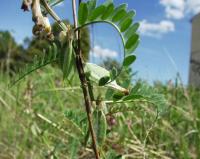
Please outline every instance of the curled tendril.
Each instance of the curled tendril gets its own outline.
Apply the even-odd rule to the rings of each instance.
[[[32,20],[33,20],[35,24],[32,31],[35,36],[43,38],[46,38],[50,40],[53,40],[54,37],[53,36],[50,23],[48,17],[42,14],[40,3],[40,0],[23,0],[22,6],[21,8],[25,11],[29,11],[30,7],[32,11]]]

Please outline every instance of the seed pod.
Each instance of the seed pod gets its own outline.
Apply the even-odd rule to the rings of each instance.
[[[106,118],[106,117],[103,111],[101,110],[95,110],[93,113],[93,124],[96,135],[97,142],[99,147],[102,147],[105,142],[106,138],[107,125]]]

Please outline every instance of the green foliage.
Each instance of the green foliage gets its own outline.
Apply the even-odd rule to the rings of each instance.
[[[26,55],[27,53],[30,57],[34,57],[36,55],[41,56],[43,54],[44,50],[48,50],[49,46],[50,44],[51,46],[51,42],[48,41],[44,39],[33,38],[31,39],[26,39],[27,43],[28,46],[26,50]]]
[[[139,42],[139,36],[135,33],[137,29],[138,25],[138,22],[136,26],[133,24],[134,28],[129,26],[132,24],[132,19],[135,15],[135,11],[131,11],[127,12],[126,10],[127,6],[126,4],[123,4],[119,6],[114,9],[114,5],[112,1],[108,1],[101,5],[97,7],[96,6],[96,1],[88,1],[90,2],[80,4],[78,17],[79,23],[79,27],[80,28],[82,33],[82,27],[96,22],[101,23],[105,22],[111,24],[118,31],[123,42],[125,54],[124,55],[124,59],[123,66],[126,67],[130,66],[135,60],[136,59],[135,55],[130,55],[130,48],[132,52],[137,46]],[[68,79],[70,79],[69,75],[75,67],[74,66],[75,60],[74,62],[73,49],[74,39],[68,39],[66,44],[65,42],[66,47],[63,47],[64,51],[61,48],[60,57],[61,67],[63,71],[63,76],[64,78],[68,77]],[[121,71],[112,70],[111,73],[107,74],[108,75],[103,75],[103,79],[99,78],[99,83],[100,85],[104,85],[108,83],[110,78],[112,82],[118,76]],[[38,65],[38,66],[34,64],[35,68],[29,67],[25,72],[25,74],[18,78],[21,79],[27,75],[31,72],[41,67],[43,66]],[[41,59],[44,61],[49,61],[44,66],[49,63],[52,63],[48,60],[51,59],[51,55],[47,55],[43,57],[48,59]],[[128,39],[125,35],[127,34],[126,30],[133,34]],[[58,3],[61,1],[51,1],[48,3],[52,4],[54,3]],[[56,26],[54,24],[53,28],[58,31]],[[62,52],[65,52],[64,57]],[[54,62],[55,58],[51,61]],[[104,10],[105,10],[109,12],[104,12]],[[88,37],[84,35],[83,35],[83,37]],[[131,29],[131,31],[128,30]],[[121,18],[124,17],[126,18]],[[67,42],[70,41],[72,42]],[[81,45],[82,47],[82,42]],[[108,6],[108,10],[107,9]]]
[[[67,41],[65,44],[64,42],[63,49],[60,50],[62,51],[60,59],[62,71],[63,71],[63,79],[67,78],[70,79],[70,74],[73,73],[73,74],[76,73],[71,71],[75,71],[76,68],[75,63],[75,53],[73,48],[72,41],[71,40]]]
[[[7,31],[0,31],[0,70],[3,72],[7,72],[7,74],[12,75],[20,68],[23,67],[26,62],[30,61],[30,57],[25,54],[24,51],[23,47],[17,44],[11,34]]]
[[[1,147],[0,152],[0,158],[12,156],[14,149],[18,158],[24,158],[27,156],[31,156],[35,158],[44,158],[45,154],[50,154],[55,148],[54,155],[58,158],[70,158],[71,155],[77,158],[85,153],[85,159],[89,159],[93,157],[91,151],[92,151],[89,143],[87,149],[83,149],[84,145],[84,138],[78,144],[76,139],[82,136],[79,130],[87,134],[86,114],[84,112],[81,91],[79,87],[62,87],[58,81],[62,81],[62,74],[58,68],[47,66],[40,71],[29,76],[24,80],[15,88],[7,89],[5,76],[1,76],[0,90],[0,104],[2,108],[0,112],[0,142]],[[199,124],[199,101],[200,93],[198,89],[184,89],[179,86],[157,84],[150,86],[141,80],[133,87],[132,94],[144,94],[146,88],[158,94],[164,94],[166,99],[170,103],[170,107],[166,113],[156,122],[147,139],[147,144],[145,148],[145,154],[150,158],[182,158],[186,155],[193,157],[198,156],[199,152],[199,145],[200,141],[198,133],[200,129]],[[143,142],[145,137],[155,118],[155,107],[150,103],[142,102],[142,98],[131,99],[135,102],[129,102],[130,99],[123,97],[128,102],[108,104],[102,106],[107,108],[107,114],[104,110],[107,120],[107,133],[105,142],[102,147],[105,154],[101,157],[106,159],[110,156],[120,156],[126,158],[133,156],[143,157],[144,147]],[[33,114],[27,104],[28,100],[27,96],[31,90],[27,90],[28,81],[31,81],[33,88],[33,94],[31,107],[36,113],[40,113],[58,124],[73,137],[66,135],[45,122],[39,118],[32,118]],[[189,100],[185,95],[184,91],[187,91],[189,95]],[[36,131],[37,136],[32,133],[33,126]],[[188,104],[191,99],[191,106]],[[102,90],[97,89],[99,93]],[[22,136],[21,140],[17,140]],[[121,108],[120,112],[116,113]],[[149,97],[151,95],[144,95]],[[114,125],[109,124],[114,123]]]
[[[113,94],[113,101],[116,101],[122,99],[124,97],[124,93],[120,92],[116,92],[118,93]]]
[[[34,83],[34,87],[29,81],[25,86],[25,98],[20,100],[20,105],[24,100],[24,105],[28,107],[26,111],[31,121],[27,124],[31,132],[38,141],[45,144],[44,148],[48,149],[47,154],[45,154],[46,158],[62,158],[63,152],[67,158],[75,159],[76,158],[94,158],[91,155],[91,147],[95,146],[93,140],[96,140],[101,157],[110,159],[125,158],[127,153],[133,153],[136,151],[131,147],[139,144],[139,148],[145,155],[147,149],[151,159],[158,155],[153,152],[155,148],[146,147],[147,142],[150,132],[155,125],[159,115],[165,110],[168,104],[163,95],[159,94],[153,87],[143,83],[137,83],[134,87],[131,83],[130,77],[132,77],[130,66],[137,58],[133,53],[139,43],[139,36],[136,32],[140,23],[133,23],[133,19],[135,15],[135,11],[127,11],[127,4],[123,4],[119,6],[115,7],[113,1],[109,0],[96,7],[96,0],[92,0],[85,3],[81,3],[79,8],[78,19],[78,29],[67,23],[65,27],[69,30],[59,30],[56,25],[52,26],[55,31],[55,41],[50,46],[46,40],[40,42],[46,47],[44,55],[33,60],[33,64],[28,65],[25,69],[14,82],[15,83],[36,70],[53,62],[59,64],[64,79],[67,79],[70,84],[75,81],[77,86],[70,85],[71,87],[63,88],[61,82],[61,75],[59,71],[51,68],[46,70],[40,80],[31,79]],[[108,23],[116,29],[121,37],[124,48],[124,57],[122,66],[116,65],[110,72],[106,69],[98,65],[82,61],[77,50],[83,51],[83,48],[78,48],[80,43],[80,47],[87,46],[84,42],[88,40],[87,33],[84,34],[84,27],[96,23]],[[80,82],[76,78],[72,80],[77,66],[79,75],[83,89],[86,106],[86,113],[81,106],[84,104],[81,94]],[[146,122],[148,128],[143,128],[141,132],[135,128],[139,127],[137,123],[133,124],[134,118],[140,118]],[[122,86],[117,83],[116,79],[122,72],[127,79],[121,78]],[[36,46],[44,48],[36,40],[31,43],[30,47],[37,48]],[[61,2],[61,0],[52,0],[48,3],[53,6]],[[79,30],[81,39],[76,39],[75,34]],[[63,37],[58,41],[58,33],[62,33]],[[94,137],[91,141],[90,134],[94,130]],[[55,79],[48,75],[50,74],[57,75]],[[135,112],[139,113],[140,116],[129,114]],[[109,96],[101,97],[106,91]],[[4,101],[0,98],[0,102],[7,106]],[[44,6],[44,12],[52,12],[47,9],[46,11]],[[158,153],[163,149],[158,147]],[[15,99],[17,104],[19,104],[18,99]],[[82,63],[84,66],[84,72],[82,69]],[[44,83],[40,83],[44,77]],[[58,94],[58,90],[64,91]],[[140,141],[135,144],[135,140]],[[62,23],[58,20],[58,24]],[[82,42],[84,37],[86,40]],[[40,89],[40,93],[36,92]],[[48,90],[49,86],[52,89]],[[157,109],[155,112],[155,105]]]
[[[89,13],[90,15],[91,13],[91,11],[95,9],[97,2],[97,0],[89,0],[91,1],[87,1],[87,6]]]
[[[93,125],[94,127],[97,140],[98,146],[101,148],[105,142],[106,138],[107,124],[106,117],[103,111],[101,110],[95,110],[93,113]]]
[[[78,15],[79,19],[78,18],[79,22],[80,25],[84,24],[88,16],[88,12],[87,5],[86,3],[81,3],[79,7],[79,11]]]
[[[84,60],[87,61],[89,60],[90,42],[90,38],[89,29],[86,27],[82,29],[81,28],[80,35],[81,50]],[[54,23],[52,26],[52,32],[53,32],[55,37],[56,37],[57,40],[59,36],[59,35],[62,30],[57,23]],[[73,27],[68,20],[63,20],[62,22],[66,25],[71,25],[69,26]]]
[[[139,23],[134,23],[125,34],[125,36],[128,40],[132,34],[133,36],[134,34],[138,29],[139,27]]]
[[[41,68],[49,64],[51,64],[57,62],[60,66],[64,73],[63,74],[63,78],[65,78],[69,76],[68,80],[72,79],[74,73],[76,68],[75,69],[74,52],[71,46],[71,50],[69,53],[69,46],[68,41],[64,41],[64,44],[59,44],[58,39],[59,34],[57,34],[61,32],[61,30],[56,22],[52,25],[52,29],[55,35],[56,39],[56,41],[52,43],[44,39],[32,38],[34,39],[26,39],[26,42],[28,46],[27,50],[23,51],[27,54],[26,56],[20,53],[20,50],[18,51],[22,63],[24,59],[23,67],[24,65],[24,67],[17,70],[15,65],[15,71],[18,72],[15,76],[12,83],[13,84],[18,82],[25,77],[36,70]],[[87,28],[83,28],[81,31],[81,49],[85,60],[87,61],[88,59],[90,47],[90,42],[89,33]],[[68,21],[63,21],[66,25],[70,25]],[[19,47],[15,42],[15,46],[18,50]],[[18,66],[17,62],[18,61],[14,60],[15,64]],[[0,39],[0,42],[6,41]],[[67,60],[67,61],[64,61],[64,59]],[[65,66],[63,65],[64,63],[65,62]],[[64,57],[63,55],[65,55],[65,59]],[[59,61],[58,59],[60,59],[60,63]],[[15,57],[18,58],[19,60],[19,57]],[[62,53],[64,52],[65,54]],[[70,53],[72,54],[67,54]]]
[[[128,56],[124,59],[123,66],[126,67],[130,66],[136,59],[137,58],[133,55],[130,55]]]
[[[128,50],[132,48],[130,47],[133,47],[136,43],[138,41],[139,37],[137,34],[133,34],[128,40],[125,46],[125,48]]]
[[[122,21],[121,21],[119,25],[120,25],[120,30],[121,32],[125,32],[130,26],[132,23],[132,18],[126,17],[128,18],[126,18]]]
[[[112,14],[114,10],[114,6],[112,2],[111,4],[109,4],[106,8],[106,9],[101,18],[103,20],[108,19],[108,17]]]
[[[92,12],[91,10],[91,15],[89,17],[89,21],[93,21],[99,18],[105,10],[106,9],[105,6],[101,5],[103,6],[100,6],[96,7]],[[86,20],[87,20],[87,19],[86,18]]]
[[[152,105],[156,107],[156,111],[158,116],[165,114],[167,109],[169,105],[167,101],[163,95],[157,92],[157,90],[147,84],[138,82],[131,90],[128,96],[121,92],[114,93],[112,96],[113,100],[113,102],[108,101],[109,105],[111,103],[132,103],[134,104],[127,106],[122,105],[114,106],[113,106],[111,111],[114,112],[119,112],[134,111],[136,107],[136,104],[133,103],[138,103],[137,104],[137,108],[140,104],[145,104]]]
[[[73,144],[71,144],[70,153],[70,159],[77,159],[78,150],[80,145],[79,146],[79,141],[77,139],[73,138],[71,140],[73,141],[69,141]]]
[[[122,9],[120,10],[114,14],[113,18],[112,19],[113,22],[116,22],[120,20],[126,15],[126,11]]]
[[[126,101],[137,100],[141,100],[145,99],[147,103],[148,102],[156,106],[157,108],[158,113],[162,114],[163,113],[167,110],[168,106],[168,103],[163,95],[157,92],[157,90],[152,87],[151,87],[146,84],[142,83],[137,83],[132,89],[129,95],[123,98],[123,102],[124,101],[128,102]]]
[[[106,155],[105,159],[121,159],[123,157],[121,155],[117,155],[116,152],[113,151],[109,151]]]
[[[90,37],[89,30],[86,26],[85,28],[81,29],[80,33],[80,37],[81,43],[80,42],[81,47],[81,51],[84,59],[84,61],[89,61],[90,44]]]
[[[11,80],[13,80],[11,84],[12,85],[16,84],[18,82],[24,78],[31,73],[49,64],[57,61],[58,59],[58,55],[59,57],[57,47],[54,43],[52,46],[49,46],[48,52],[44,52],[43,55],[43,56],[38,57],[36,54],[33,60],[33,63],[27,64],[25,68],[24,66],[24,69],[20,69],[20,72],[15,76],[16,77]]]
[[[85,67],[85,71],[88,76],[89,74],[89,77],[91,81],[96,83],[101,86],[105,86],[116,90],[119,91],[124,92],[125,90],[124,88],[118,85],[116,81],[111,81],[110,78],[110,72],[108,71],[104,68],[92,63],[86,63]]]
[[[131,55],[130,57],[126,57],[129,55],[133,52],[134,52],[139,43],[139,37],[137,33],[136,32],[139,26],[139,23],[132,24],[132,20],[135,15],[135,11],[127,11],[127,4],[122,4],[119,6],[115,8],[113,2],[111,1],[107,1],[103,4],[98,6],[93,7],[95,6],[93,5],[97,3],[93,1],[87,3],[81,3],[79,10],[79,28],[80,30],[85,26],[96,23],[107,23],[114,27],[118,32],[122,40],[124,47],[124,64],[122,67],[122,69],[124,65],[125,67],[129,66],[135,61],[136,57],[133,57],[136,55]],[[118,71],[114,78],[113,73],[112,75],[112,80],[113,80],[118,76],[121,71]],[[89,11],[89,16],[86,16]]]
[[[80,139],[84,137],[85,134],[86,136],[87,130],[87,122],[86,124],[87,119],[86,114],[81,113],[83,112],[71,110],[66,110],[64,114],[65,114],[65,126],[66,124],[68,125],[68,129],[70,129],[74,132],[72,133],[77,135],[77,138],[81,138]]]

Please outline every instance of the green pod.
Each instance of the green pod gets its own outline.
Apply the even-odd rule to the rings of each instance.
[[[67,73],[68,75],[68,79],[71,80],[72,80],[72,79],[74,76],[76,70],[75,59],[75,52],[72,46],[71,62],[70,60],[69,70],[68,68],[69,72]]]
[[[93,113],[93,124],[96,136],[96,139],[99,147],[102,147],[104,143],[106,138],[106,134],[107,126],[106,117],[103,111],[101,110],[95,110]]]
[[[68,45],[64,54],[63,64],[62,65],[63,75],[63,79],[64,79],[69,76],[71,65],[70,67],[71,63],[73,54],[73,49],[72,42],[70,39],[68,42]]]

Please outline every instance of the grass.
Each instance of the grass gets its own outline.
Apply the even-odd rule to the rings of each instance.
[[[69,158],[92,159],[92,150],[90,146],[83,148],[76,138],[80,136],[79,130],[65,118],[65,112],[69,110],[76,111],[82,116],[84,111],[83,99],[79,83],[75,81],[77,87],[73,88],[69,87],[65,87],[61,79],[62,74],[59,70],[48,67],[32,74],[27,78],[11,88],[7,88],[8,78],[1,74],[0,91],[0,159],[21,159],[30,158],[28,159],[55,158],[67,159]],[[156,83],[153,87],[159,92],[164,94],[169,103],[169,107],[167,107],[165,112],[155,121],[156,115],[156,109],[150,105],[144,104],[116,104],[122,106],[132,105],[133,110],[122,113],[118,113],[107,116],[108,122],[113,121],[109,125],[108,132],[109,132],[104,149],[108,152],[105,156],[115,152],[119,154],[123,154],[124,158],[131,159],[149,158],[152,159],[198,159],[200,155],[200,111],[199,107],[200,103],[200,90],[191,88],[184,88],[180,85],[167,84],[167,85]],[[108,105],[109,110],[113,105]]]

